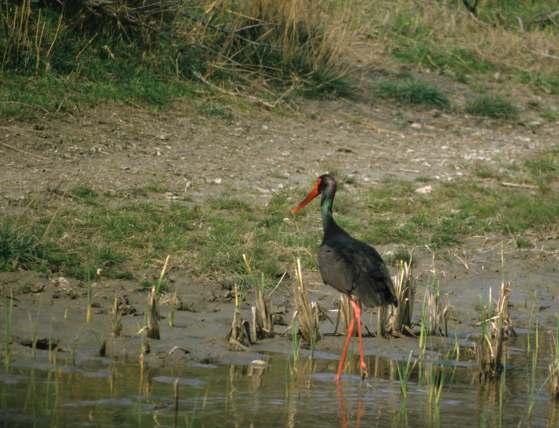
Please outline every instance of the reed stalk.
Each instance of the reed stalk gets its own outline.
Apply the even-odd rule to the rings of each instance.
[[[480,319],[481,333],[480,338],[476,346],[476,357],[479,367],[479,377],[481,381],[494,380],[498,380],[504,366],[505,361],[504,342],[507,337],[516,334],[513,329],[508,308],[508,302],[511,290],[511,284],[508,282],[502,282],[500,290],[500,295],[496,305],[493,301],[491,289],[490,289],[488,304],[481,309],[481,321]]]
[[[552,337],[553,346],[551,362],[549,366],[549,376],[550,380],[549,385],[550,393],[554,400],[559,400],[559,319],[558,317],[555,333]]]
[[[299,330],[301,334],[303,341],[312,348],[320,339],[319,320],[319,309],[315,302],[310,302],[308,298],[308,293],[305,286],[302,275],[300,259],[297,259],[295,274],[296,280],[294,284],[294,298]]]
[[[157,283],[151,287],[148,298],[147,323],[146,336],[150,338],[159,340],[160,338],[159,316],[158,305],[159,296],[164,277],[168,268],[170,257],[171,256],[167,255],[159,277]]]

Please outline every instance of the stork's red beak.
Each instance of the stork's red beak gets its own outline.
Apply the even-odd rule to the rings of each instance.
[[[291,213],[296,214],[315,198],[320,194],[319,188],[320,186],[321,180],[319,177],[315,185],[303,200],[295,207],[291,209]]]

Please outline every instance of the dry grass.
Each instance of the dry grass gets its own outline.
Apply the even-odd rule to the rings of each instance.
[[[205,11],[204,21],[226,23],[217,31],[212,25],[200,26],[194,36],[200,44],[210,46],[219,40],[219,51],[207,69],[211,73],[241,73],[237,77],[246,78],[254,87],[256,74],[267,83],[290,87],[289,90],[311,87],[315,90],[336,89],[347,72],[344,60],[344,50],[347,45],[348,28],[347,17],[350,11],[347,6],[339,6],[323,0],[271,0],[239,1],[224,0],[210,2]]]
[[[250,328],[250,336],[251,342],[255,343],[259,339],[261,339],[274,336],[271,306],[271,293],[267,295],[264,292],[265,285],[264,280],[264,276],[262,273],[260,284],[255,284],[254,288],[255,298],[255,305],[251,307],[252,318]],[[253,271],[251,263],[246,254],[242,254],[242,258],[245,266],[246,271],[249,276],[253,276]],[[281,279],[278,285],[281,283]]]
[[[294,284],[294,295],[296,314],[299,330],[304,342],[311,347],[320,340],[319,321],[319,309],[316,302],[309,302],[308,295],[302,276],[300,259],[297,259],[297,265],[295,271],[296,280]]]
[[[338,334],[338,329],[340,325],[340,322],[343,323],[344,331],[348,330],[349,323],[353,315],[351,309],[348,297],[344,294],[341,294],[339,297],[337,315],[334,329],[333,334],[336,335]]]
[[[170,256],[168,255],[166,258],[159,277],[157,284],[153,285],[150,290],[148,300],[147,321],[146,336],[153,339],[160,339],[159,317],[158,304],[160,289],[169,265]]]
[[[479,377],[482,382],[485,381],[498,379],[503,369],[505,361],[504,342],[506,338],[516,334],[513,329],[508,308],[508,302],[511,290],[511,285],[508,281],[501,284],[500,295],[498,300],[495,304],[490,291],[488,304],[482,312],[482,318],[480,322],[482,329],[481,335],[479,341],[476,345],[475,352],[479,367]]]
[[[408,334],[412,334],[413,307],[415,302],[415,293],[416,295],[415,285],[412,273],[412,260],[408,261],[400,260],[399,267],[397,275],[393,278],[398,306],[396,307],[391,306],[387,311],[387,321],[382,324],[387,325],[391,334],[395,335]]]
[[[435,253],[432,254],[432,274],[433,276],[431,284],[426,289],[423,300],[421,319],[421,330],[422,336],[429,335],[433,335],[448,336],[448,321],[450,314],[450,306],[448,300],[448,296],[441,296],[440,283],[435,262]]]
[[[111,323],[111,332],[113,336],[120,336],[122,329],[122,317],[121,306],[119,303],[119,297],[115,294],[111,310],[111,316],[112,314]]]
[[[450,308],[447,296],[443,299],[440,294],[440,290],[437,288],[430,288],[426,290],[425,299],[425,304],[424,304],[426,319],[426,324],[428,327],[428,334],[444,336],[448,336],[448,321]]]
[[[264,294],[263,287],[259,286],[256,286],[255,291],[255,301],[256,299],[255,311],[256,315],[255,320],[257,337],[259,338],[274,337],[272,315],[270,307],[270,298]]]
[[[158,300],[157,291],[154,285],[150,290],[148,298],[147,323],[146,336],[153,339],[160,339],[159,317],[158,304]]]
[[[238,288],[235,284],[234,291],[235,306],[234,311],[233,318],[230,330],[227,335],[227,339],[232,350],[245,350],[251,345],[250,330],[250,325],[247,320],[242,319],[240,309],[240,302],[241,300],[239,294]]]

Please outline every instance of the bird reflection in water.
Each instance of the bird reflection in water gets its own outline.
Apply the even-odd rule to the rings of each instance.
[[[342,428],[349,428],[349,418],[347,409],[346,404],[346,400],[343,388],[342,383],[336,383],[336,389],[338,404],[338,411],[340,426]],[[364,405],[362,396],[359,394],[356,405],[355,420],[354,428],[360,428],[361,424],[361,420],[364,414]]]

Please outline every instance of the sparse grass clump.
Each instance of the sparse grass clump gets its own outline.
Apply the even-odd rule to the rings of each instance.
[[[499,96],[489,95],[481,95],[467,103],[464,110],[471,115],[488,117],[496,119],[515,120],[518,116],[518,108],[514,106],[511,102],[504,98]]]
[[[384,80],[378,82],[375,89],[376,95],[381,98],[386,98],[395,100],[400,103],[405,104],[423,105],[441,109],[445,109],[450,106],[450,102],[447,96],[437,87],[419,80],[411,79],[398,81]]]
[[[56,244],[51,241],[45,239],[41,239],[42,234],[39,228],[34,228],[34,225],[30,225],[18,220],[4,219],[0,225],[0,271],[11,271],[19,269],[46,271],[47,270],[57,270],[66,269],[70,270],[79,269],[79,260],[74,254],[66,251]]]

